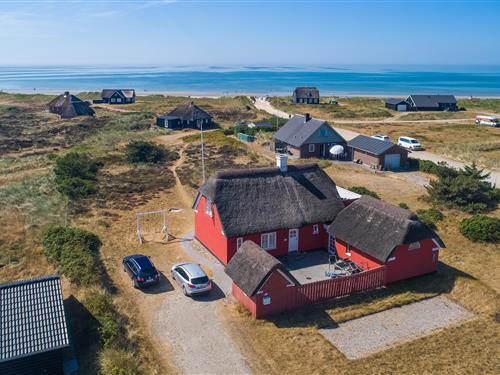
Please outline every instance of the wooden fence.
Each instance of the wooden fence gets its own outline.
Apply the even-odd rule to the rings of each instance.
[[[259,318],[285,311],[289,311],[300,307],[318,302],[362,292],[375,289],[386,284],[386,267],[383,266],[349,276],[326,280],[300,285],[267,289],[264,294],[259,294],[249,297],[233,283],[233,294],[237,300],[241,303],[251,312],[253,316]],[[264,298],[267,298],[268,303],[264,303]]]
[[[386,279],[386,266],[379,267],[356,274],[348,276],[325,280],[297,286],[295,289],[295,303],[297,307],[305,304],[313,303],[333,298],[345,296],[374,289],[385,285]]]

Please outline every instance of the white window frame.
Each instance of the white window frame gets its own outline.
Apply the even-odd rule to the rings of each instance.
[[[261,234],[261,247],[266,250],[272,250],[276,249],[276,232],[272,232],[268,233],[265,233]]]
[[[319,226],[318,224],[314,224],[313,227],[313,232],[311,232],[315,235],[319,234]]]
[[[239,237],[237,238],[237,242],[236,246],[237,248],[236,250],[238,251],[242,245],[243,243],[243,237]]]
[[[315,144],[309,144],[308,147],[309,153],[315,152]]]
[[[408,250],[412,251],[420,249],[421,245],[419,241],[415,241],[417,242],[413,242],[408,245]]]
[[[205,201],[205,212],[208,216],[213,217],[212,203],[211,200],[207,199]]]

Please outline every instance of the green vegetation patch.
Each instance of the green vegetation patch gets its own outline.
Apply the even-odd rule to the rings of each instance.
[[[476,215],[470,218],[463,219],[460,224],[460,231],[464,236],[472,241],[477,242],[485,242],[496,243],[500,242],[500,220],[499,218],[482,215]]]
[[[436,224],[444,219],[444,215],[439,209],[432,207],[431,208],[425,209],[420,209],[416,211],[419,220],[423,222],[428,226],[433,229],[436,229]]]
[[[75,199],[83,197],[96,192],[97,189],[95,183],[100,165],[94,161],[86,154],[74,152],[69,153],[56,159],[54,167],[55,180],[59,192],[67,196],[71,199]]]
[[[363,195],[367,195],[373,197],[377,199],[381,199],[380,198],[376,192],[370,190],[365,187],[361,186],[352,186],[347,189],[358,194]]]

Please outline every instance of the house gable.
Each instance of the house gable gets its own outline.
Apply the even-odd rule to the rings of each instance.
[[[345,143],[346,141],[325,121],[318,129],[303,142],[303,144],[312,144],[333,143]]]

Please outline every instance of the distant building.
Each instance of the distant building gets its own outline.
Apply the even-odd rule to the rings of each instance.
[[[390,98],[385,101],[385,107],[392,110],[400,112],[406,112],[408,109],[409,105],[404,99],[398,98]]]
[[[70,342],[63,301],[61,282],[59,276],[50,276],[35,279],[18,281],[0,285],[0,375],[40,374],[63,375],[63,351],[69,347]]]
[[[344,138],[329,125],[326,121],[312,118],[307,114],[304,116],[300,115],[296,115],[289,119],[287,123],[280,128],[274,135],[275,143],[276,148],[286,147],[287,151],[292,155],[299,158],[317,157],[318,158],[330,158],[330,148],[336,145],[345,146],[346,142]]]
[[[293,93],[292,98],[293,103],[302,104],[319,104],[320,100],[319,90],[315,87],[296,87]]]
[[[179,106],[167,114],[158,116],[155,123],[159,126],[171,129],[178,129],[191,128],[195,129],[208,128],[212,126],[212,116],[192,102]]]
[[[82,100],[66,91],[65,93],[60,95],[47,104],[49,112],[56,114],[65,119],[73,118],[79,116],[93,116],[95,113],[88,102]]]
[[[101,95],[101,103],[112,104],[126,104],[135,103],[136,95],[134,89],[103,89]]]
[[[452,95],[410,95],[406,100],[411,110],[418,111],[456,111],[458,110],[456,97]]]
[[[391,142],[384,141],[363,135],[359,135],[346,143],[353,161],[359,161],[364,164],[371,166],[377,169],[395,170],[400,168],[406,164],[408,156],[408,151],[405,149]]]

